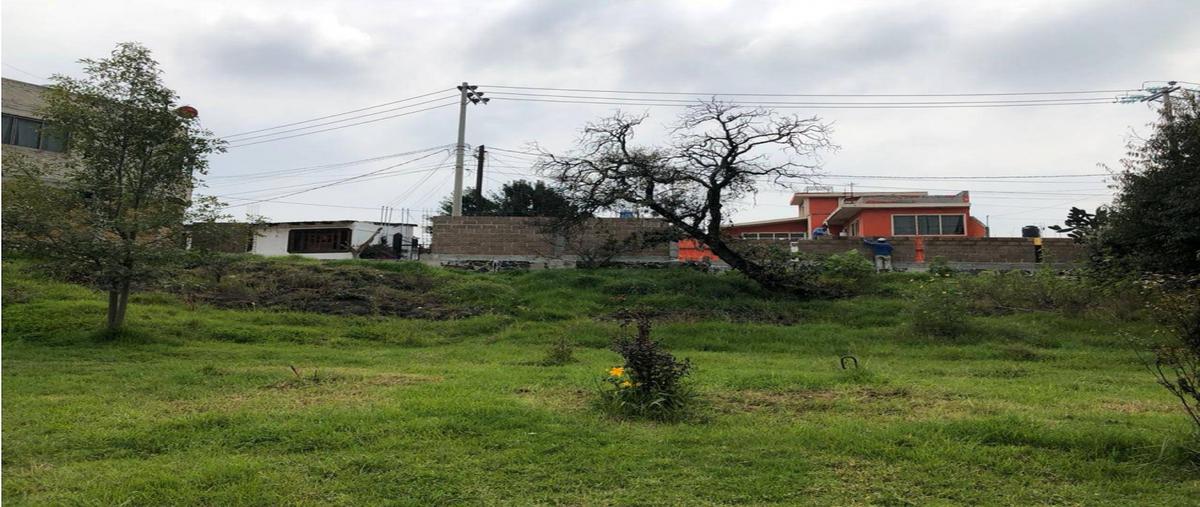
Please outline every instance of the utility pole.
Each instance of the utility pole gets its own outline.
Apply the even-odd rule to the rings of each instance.
[[[477,205],[481,205],[483,201],[482,187],[483,181],[483,173],[485,161],[486,151],[484,144],[478,147],[477,161],[477,165],[475,189],[475,198]]]
[[[455,175],[452,203],[452,216],[462,216],[462,201],[465,143],[466,113],[468,104],[486,104],[491,99],[483,98],[483,92],[477,92],[478,85],[471,85],[466,81],[457,87],[460,91],[460,106],[456,152]]]

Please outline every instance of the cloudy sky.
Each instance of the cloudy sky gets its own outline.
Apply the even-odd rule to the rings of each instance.
[[[456,142],[457,107],[418,110],[454,101],[451,87],[467,80],[498,100],[469,109],[467,143],[519,151],[534,142],[550,150],[568,149],[582,124],[620,109],[651,115],[639,138],[648,145],[660,141],[679,108],[667,106],[582,104],[583,99],[543,95],[627,97],[648,105],[656,99],[687,100],[687,95],[649,95],[505,89],[496,86],[702,93],[837,94],[953,94],[1105,90],[1081,95],[958,97],[739,97],[745,100],[789,102],[903,102],[1101,98],[1171,79],[1200,82],[1200,2],[1193,0],[1115,0],[802,2],[706,1],[653,2],[543,1],[433,2],[364,1],[101,1],[5,0],[2,14],[3,76],[41,83],[52,73],[79,74],[78,58],[104,56],[116,42],[139,41],[151,48],[183,102],[197,107],[206,126],[222,137],[330,115],[444,90],[418,99],[308,123],[230,138],[231,150],[213,158],[208,187],[200,190],[278,220],[379,218],[379,207],[430,209],[452,189],[453,160],[446,151],[420,151]],[[996,235],[1014,235],[1022,224],[1057,224],[1071,205],[1093,207],[1109,200],[1105,177],[989,181],[867,178],[861,176],[946,177],[1095,174],[1118,164],[1126,141],[1157,116],[1149,104],[1097,104],[1028,107],[946,108],[790,108],[780,112],[818,116],[834,125],[833,140],[841,149],[823,156],[823,184],[863,191],[924,189],[937,193],[972,190],[973,214],[989,221]],[[787,190],[764,188],[756,197],[740,203],[736,221],[792,216]],[[501,151],[489,160],[485,190],[530,172],[524,155]],[[558,102],[505,101],[500,92],[536,93],[543,97],[509,96]],[[287,139],[280,138],[369,120],[381,120]],[[377,171],[377,175],[323,188],[314,187]]]

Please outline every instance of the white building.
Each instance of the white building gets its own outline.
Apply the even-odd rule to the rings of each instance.
[[[355,252],[362,253],[367,247],[377,245],[386,247],[386,251],[391,252],[392,258],[417,259],[416,225],[412,224],[344,220],[340,221],[321,221],[269,223],[258,229],[252,241],[250,252],[265,256],[299,255],[318,259],[351,259],[356,257]]]

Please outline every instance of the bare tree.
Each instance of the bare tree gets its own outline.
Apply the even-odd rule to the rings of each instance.
[[[585,126],[576,152],[562,157],[542,150],[538,170],[553,180],[568,199],[584,213],[630,206],[652,211],[684,233],[706,244],[719,258],[764,286],[778,288],[787,284],[760,263],[733,248],[722,234],[730,202],[755,193],[758,182],[787,186],[788,182],[809,181],[820,165],[819,152],[835,148],[829,140],[830,127],[816,117],[784,116],[763,108],[747,108],[713,99],[687,108],[671,130],[672,139],[668,146],[655,148],[633,145],[634,132],[647,117],[619,114]]]

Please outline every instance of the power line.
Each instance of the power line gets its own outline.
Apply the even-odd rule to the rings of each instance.
[[[870,94],[866,93],[850,94],[778,93],[747,93],[647,91],[565,88],[521,86],[487,85],[481,85],[489,88],[573,92],[648,95],[688,95],[723,96],[780,97],[950,97],[1052,95],[1074,95],[1108,93],[1122,93],[1134,91],[1139,89],[1112,89],[1088,90],[1013,92],[973,93],[926,93],[904,94]]]
[[[524,151],[508,149],[503,148],[489,147],[489,150],[496,150],[509,153],[516,154],[529,155],[535,157],[541,157],[542,154]]]
[[[346,121],[358,119],[410,108],[453,98],[447,96],[419,102],[412,104],[365,114],[337,120],[284,130],[281,130],[253,136],[243,137],[234,141],[239,143],[245,141],[274,136],[280,134],[305,130],[312,128],[340,123]],[[222,139],[230,139],[227,137]]]
[[[1100,100],[1111,102],[1115,102],[1115,98],[1107,97],[1071,97],[1069,98],[1032,99],[969,100],[949,101],[923,101],[901,102],[891,101],[869,102],[827,102],[768,101],[754,100],[753,104],[772,105],[915,105],[958,105],[1028,103],[1053,103],[1067,101]],[[611,100],[695,104],[699,99],[667,99],[659,97],[647,98],[619,96],[571,95],[508,92],[492,92],[493,95],[556,98]]]
[[[412,187],[411,187],[405,192],[384,204],[385,207],[393,206],[401,203],[405,199],[414,193],[419,188],[425,184],[436,172],[436,169],[447,163],[452,155],[448,151],[446,157],[439,162],[438,167],[432,169]]]
[[[8,67],[21,73],[40,80],[46,80],[47,78],[43,76],[39,76],[33,73],[20,68],[5,62],[1,65]]]
[[[861,105],[857,106],[813,105],[809,106],[789,105],[769,106],[776,109],[937,109],[972,108],[1025,107],[1066,106],[1083,105],[1115,104],[1114,100],[1103,100],[1081,99],[1077,101],[1046,103],[1022,103],[959,105]],[[650,103],[603,101],[587,101],[502,97],[496,97],[496,100],[507,101],[604,105],[624,105],[650,107],[690,107],[692,104],[664,103],[660,102]],[[751,107],[756,106],[756,103],[745,103],[740,105]]]
[[[255,133],[312,122],[345,115],[395,104],[446,92],[454,88],[447,88],[440,90],[393,101],[366,107],[343,112],[291,123],[285,124],[232,134],[222,137],[224,139]]]
[[[261,199],[237,205],[238,206],[272,201],[320,189],[345,183],[374,175],[387,170],[427,158],[437,153],[437,151],[426,155],[377,170],[355,176],[316,186],[306,189],[277,196],[270,198]]]
[[[242,195],[256,193],[269,192],[333,182],[340,181],[339,179],[326,180],[273,187],[271,187],[235,192],[230,195]],[[408,168],[404,170],[388,171],[381,172],[370,177],[356,180],[356,182],[368,181],[402,175],[409,174],[430,168],[438,168],[440,164],[439,165],[425,166],[413,168]]]
[[[430,107],[370,120],[313,131],[276,138],[228,146],[228,148],[236,148],[264,143],[304,136],[312,134],[376,122],[440,108],[455,105],[457,105],[457,101]]]
[[[423,149],[343,162],[326,164],[287,169],[283,169],[234,175],[214,176],[209,176],[208,179],[257,179],[272,178],[282,174],[296,175],[328,169],[347,167],[383,160],[428,152],[447,148],[452,144],[446,144]]]
[[[861,175],[839,174],[817,174],[812,176],[819,178],[822,177],[836,177],[849,178],[872,179],[915,180],[979,180],[1002,179],[1051,179],[1064,178],[1110,176],[1112,175],[1108,173],[1093,173],[1089,174],[1065,174],[1043,175],[1017,175],[995,176],[904,176],[882,175]]]
[[[353,209],[372,210],[378,210],[378,208],[374,208],[355,206],[349,206],[325,204],[287,201],[277,201],[270,201],[276,204],[282,204],[299,205],[321,207]],[[253,199],[235,197],[222,195],[211,195],[211,197],[216,197],[221,199],[244,200],[251,200]],[[237,207],[241,205],[233,205]]]

